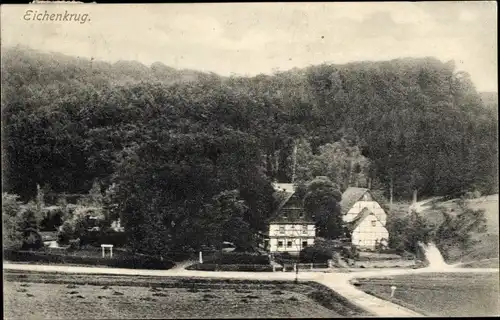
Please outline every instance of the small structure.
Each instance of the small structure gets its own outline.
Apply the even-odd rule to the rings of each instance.
[[[102,256],[104,259],[105,255],[105,251],[107,250],[104,249],[109,248],[110,252],[110,258],[114,257],[113,256],[113,245],[109,244],[101,244],[102,252]]]
[[[389,234],[386,228],[387,214],[377,201],[373,195],[368,189],[351,187],[343,193],[341,203],[341,211],[343,216],[343,220],[351,236],[351,241],[353,245],[364,248],[375,249],[378,244],[387,245],[389,237]]]
[[[268,230],[261,234],[262,238],[262,244],[263,249],[267,250],[271,253],[279,253],[287,252],[291,254],[298,254],[304,248],[314,244],[315,234],[315,224],[313,220],[307,216],[303,207],[302,201],[296,194],[292,184],[275,184],[276,191],[275,195],[281,199],[280,203],[268,222]]]

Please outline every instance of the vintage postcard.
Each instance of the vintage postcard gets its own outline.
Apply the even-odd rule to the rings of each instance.
[[[1,75],[2,191],[4,315],[6,319],[105,319],[413,317],[500,316],[499,266],[497,5],[494,1],[398,2],[104,4],[56,1],[37,1],[23,5],[1,5]]]

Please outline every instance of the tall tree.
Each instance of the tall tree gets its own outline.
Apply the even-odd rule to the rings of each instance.
[[[318,177],[306,184],[306,193],[304,197],[304,206],[307,212],[314,217],[316,223],[317,233],[318,236],[332,239],[343,237],[343,224],[340,209],[341,193],[336,185],[326,177]]]

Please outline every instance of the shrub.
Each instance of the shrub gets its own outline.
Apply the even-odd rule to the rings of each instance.
[[[2,213],[3,221],[2,225],[3,233],[3,247],[10,249],[19,249],[22,245],[23,236],[21,231],[19,227],[19,221],[18,216],[21,210],[21,202],[18,200],[19,196],[11,194],[6,193],[2,193]]]
[[[234,252],[226,252],[222,253],[218,252],[213,255],[205,258],[204,257],[204,262],[209,263],[225,265],[226,264],[248,264],[252,265],[256,264],[265,265],[269,265],[270,261],[268,256],[264,255],[248,253]]]
[[[40,229],[43,231],[52,231],[56,229],[63,224],[63,220],[66,216],[66,212],[64,208],[60,207],[55,208],[50,210],[46,210],[48,209],[43,210],[44,214],[44,216],[41,222],[40,223]]]
[[[84,256],[69,255],[40,252],[4,250],[4,260],[15,261],[35,262],[46,263],[74,264],[93,265],[100,265],[119,268],[148,269],[170,269],[175,264],[169,260],[162,260],[159,258],[151,256],[141,255],[108,258]]]
[[[332,252],[326,249],[322,248],[314,247],[315,246],[311,247],[307,247],[303,249],[300,253],[300,261],[302,262],[309,263],[313,262],[314,263],[325,263],[329,260],[333,258],[332,256]]]
[[[82,244],[87,244],[100,247],[101,244],[111,244],[115,247],[124,247],[127,243],[127,234],[124,232],[117,232],[113,230],[108,230],[104,231],[90,231],[81,236]]]
[[[23,250],[30,249],[39,249],[43,247],[43,242],[42,237],[38,231],[34,229],[30,228],[27,228],[23,233],[23,240],[21,249]]]
[[[359,251],[356,246],[352,245],[348,246],[345,246],[341,248],[341,254],[344,258],[349,259],[355,259],[353,260],[359,259]]]
[[[272,266],[268,265],[262,265],[258,264],[254,265],[246,264],[217,264],[209,263],[211,264],[204,263],[202,264],[195,264],[187,267],[186,269],[189,270],[212,271],[231,271],[254,272],[272,272],[273,270]]]
[[[57,240],[58,244],[63,245],[68,244],[70,239],[73,237],[73,232],[74,234],[73,228],[71,222],[67,221],[65,221],[60,228],[60,229],[57,235]]]
[[[289,252],[284,252],[282,253],[281,254],[281,258],[286,259],[291,259],[293,258]]]

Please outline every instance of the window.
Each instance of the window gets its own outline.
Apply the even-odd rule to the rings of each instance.
[[[302,244],[302,248],[306,248],[307,246],[307,241],[303,241]]]
[[[278,248],[282,248],[283,246],[283,241],[278,241]]]
[[[372,227],[376,227],[376,220],[373,220],[371,221]]]
[[[307,231],[308,227],[307,225],[302,225],[302,232],[303,234],[307,234],[308,230]]]
[[[287,247],[292,247],[292,241],[287,241]]]
[[[293,225],[291,225],[291,229],[295,229],[295,226]]]
[[[285,232],[285,227],[283,226],[279,226],[279,232],[280,234],[284,234]]]

